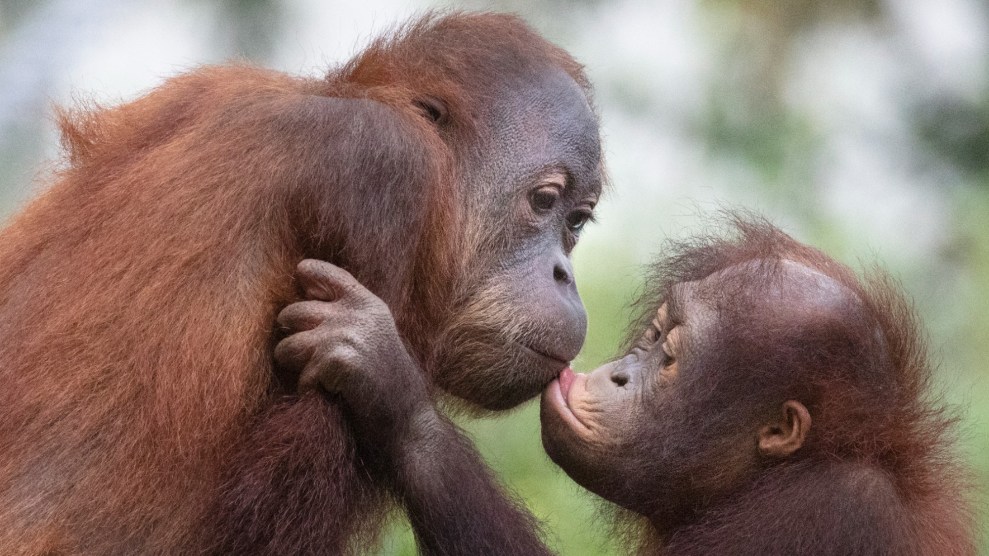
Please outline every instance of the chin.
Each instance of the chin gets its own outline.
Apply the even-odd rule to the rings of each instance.
[[[544,449],[551,460],[573,478],[573,471],[580,467],[580,460],[577,456],[582,450],[583,444],[574,429],[574,424],[570,421],[575,419],[564,401],[559,385],[559,381],[554,381],[543,391],[540,407],[541,439]]]
[[[459,357],[444,358],[435,379],[438,385],[448,393],[466,402],[475,409],[494,412],[512,409],[534,398],[568,366],[567,362],[547,356],[520,344],[512,342],[499,345],[470,346],[470,353]]]
[[[608,478],[616,476],[606,463],[609,458],[615,458],[614,450],[608,447],[603,448],[588,441],[586,427],[578,421],[564,401],[558,381],[553,381],[543,392],[540,408],[541,434],[543,447],[550,459],[580,486],[606,499],[621,485],[608,485]]]

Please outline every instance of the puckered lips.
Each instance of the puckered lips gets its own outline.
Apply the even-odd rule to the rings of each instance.
[[[565,401],[568,401],[569,392],[576,378],[575,374],[570,366],[568,366],[561,372],[558,378],[561,393]]]
[[[540,387],[544,387],[551,381],[558,377],[562,371],[569,369],[570,359],[563,355],[551,352],[519,342],[515,344],[533,360],[538,362],[539,372],[542,384]]]
[[[575,383],[581,380],[586,380],[586,374],[577,375],[569,366],[561,371],[557,379],[552,381],[547,387],[543,395],[544,404],[548,405],[572,430],[579,432],[586,432],[590,429],[572,412],[569,399],[571,391]]]

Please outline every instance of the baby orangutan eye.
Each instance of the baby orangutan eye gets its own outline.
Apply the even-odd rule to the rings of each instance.
[[[664,356],[663,366],[668,367],[674,364],[677,360],[675,356],[670,352],[672,351],[666,343],[662,344],[662,349]]]
[[[656,343],[662,339],[663,335],[662,329],[659,325],[658,321],[654,319],[651,324],[635,343],[632,348],[636,350],[647,351],[653,347]]]

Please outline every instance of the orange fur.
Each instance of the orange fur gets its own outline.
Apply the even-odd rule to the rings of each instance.
[[[327,399],[291,397],[273,372],[271,356],[276,311],[298,299],[292,276],[297,261],[310,256],[344,266],[391,306],[403,335],[427,372],[432,372],[433,341],[449,317],[449,301],[463,285],[467,258],[461,226],[460,166],[480,142],[473,109],[501,78],[528,64],[560,66],[586,87],[578,65],[515,18],[494,14],[456,15],[427,16],[382,39],[323,79],[302,79],[251,67],[208,67],[174,78],[142,98],[119,107],[60,114],[69,165],[48,189],[0,232],[0,473],[0,553],[171,553],[197,551],[339,552],[354,544],[354,534],[373,529],[383,507],[379,488],[361,474],[340,409]],[[422,94],[444,98],[456,124],[440,135],[414,105]]]

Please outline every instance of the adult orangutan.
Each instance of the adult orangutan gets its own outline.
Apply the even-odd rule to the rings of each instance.
[[[757,220],[739,220],[737,238],[694,239],[672,249],[656,268],[625,355],[584,376],[567,369],[547,387],[542,400],[543,443],[551,458],[581,485],[630,511],[632,527],[646,534],[628,543],[649,555],[975,555],[972,518],[965,496],[965,472],[951,456],[952,420],[929,396],[930,367],[914,316],[892,282],[880,275],[861,282],[848,268]],[[341,393],[354,412],[379,416],[362,420],[367,451],[386,449],[393,490],[406,501],[416,532],[433,554],[493,554],[513,538],[527,538],[495,501],[500,493],[473,470],[484,470],[469,444],[432,408],[423,379],[390,328],[378,324],[376,341],[330,366],[310,357],[308,376],[328,390]],[[323,263],[322,288],[336,283],[337,296],[324,298],[327,317],[343,314],[387,317],[387,312],[352,276]],[[312,329],[333,337],[333,325],[321,324]],[[526,546],[513,554],[541,553],[545,548]]]
[[[574,285],[569,255],[599,196],[603,176],[598,130],[581,66],[511,15],[458,14],[417,19],[322,78],[298,78],[252,67],[209,67],[176,77],[140,99],[111,109],[61,116],[70,162],[49,188],[0,232],[0,553],[174,554],[185,553],[341,553],[373,538],[391,492],[373,450],[355,454],[354,435],[367,427],[329,394],[296,394],[297,374],[273,364],[274,347],[286,335],[275,319],[295,322],[312,313],[292,277],[300,260],[315,257],[345,267],[387,305],[414,363],[435,385],[477,407],[502,410],[538,394],[578,352],[585,334],[585,315]],[[524,531],[514,543],[538,543],[526,513],[501,500],[505,522]],[[338,348],[352,348],[370,336],[353,327]],[[319,294],[306,264],[299,267],[304,294]],[[297,341],[287,341],[278,353],[291,362]]]

